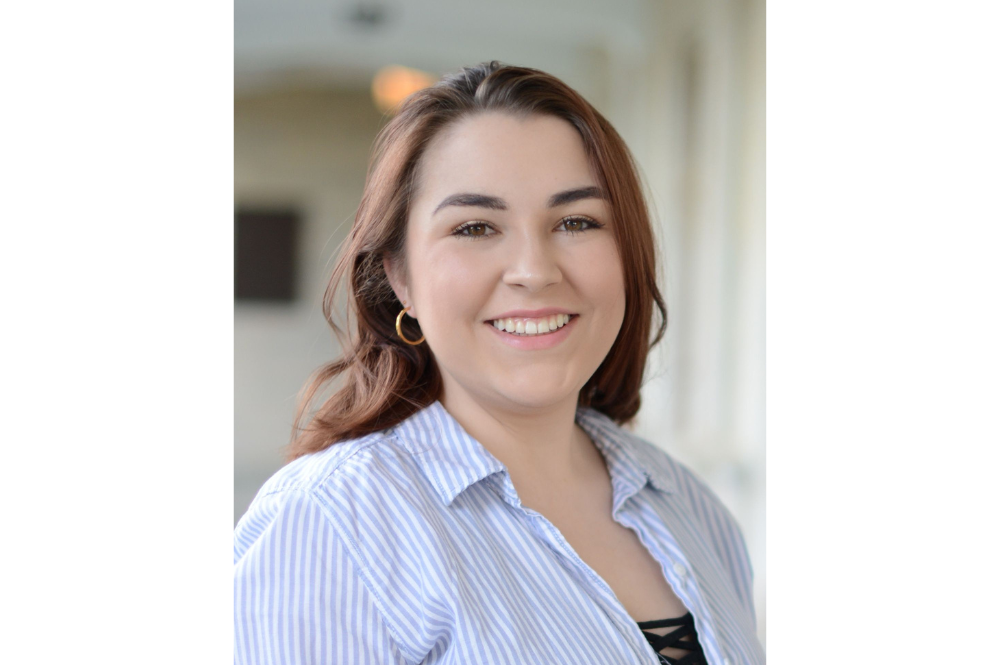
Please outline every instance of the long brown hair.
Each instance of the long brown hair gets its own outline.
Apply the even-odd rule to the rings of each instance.
[[[585,99],[557,78],[536,69],[503,65],[494,61],[465,68],[408,97],[376,139],[361,200],[351,232],[343,245],[324,296],[322,312],[343,346],[343,357],[319,368],[303,388],[286,457],[289,461],[339,442],[391,427],[439,398],[442,387],[440,373],[426,343],[414,346],[405,343],[396,335],[395,320],[402,307],[390,286],[383,267],[383,256],[388,256],[405,272],[404,240],[416,165],[429,141],[447,125],[476,112],[499,111],[515,115],[546,114],[567,120],[580,133],[589,162],[607,195],[624,276],[626,306],[623,324],[609,353],[578,395],[578,405],[593,407],[623,426],[631,421],[639,409],[641,384],[648,350],[662,338],[667,322],[665,305],[657,285],[654,235],[632,155],[616,131]],[[332,318],[337,291],[346,276],[349,280],[346,329],[353,332],[348,340]],[[322,402],[305,427],[301,426],[320,391],[338,377],[344,380],[338,390]],[[403,333],[410,339],[421,338],[415,320],[404,316]],[[654,304],[661,317],[653,339],[650,334]],[[350,328],[350,314],[357,315],[356,330]]]

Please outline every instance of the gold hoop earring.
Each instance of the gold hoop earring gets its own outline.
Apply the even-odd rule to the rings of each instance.
[[[418,345],[424,341],[425,337],[422,335],[420,339],[416,341],[411,341],[404,336],[401,329],[401,322],[404,315],[412,306],[406,306],[398,315],[396,321],[396,330],[399,337],[408,344],[413,345]]]

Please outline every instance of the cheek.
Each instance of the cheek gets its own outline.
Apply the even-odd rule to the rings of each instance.
[[[427,254],[422,262],[422,273],[425,277],[419,295],[423,304],[420,317],[429,319],[426,323],[446,336],[459,323],[465,324],[477,317],[492,288],[489,277],[483,267],[481,259],[469,252],[436,252]]]
[[[613,238],[608,237],[600,242],[587,246],[573,262],[574,270],[573,281],[588,298],[607,315],[617,312],[619,320],[624,315],[625,303],[624,274]]]

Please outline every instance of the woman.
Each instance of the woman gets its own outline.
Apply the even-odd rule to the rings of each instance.
[[[467,69],[411,96],[379,135],[358,214],[327,291],[323,309],[331,326],[337,286],[346,278],[357,330],[343,342],[344,358],[319,370],[301,402],[288,464],[265,484],[236,529],[236,661],[250,663],[759,663],[764,659],[755,631],[749,559],[738,527],[715,495],[665,453],[622,428],[638,411],[645,356],[663,334],[667,315],[657,286],[653,234],[630,153],[612,126],[572,89],[541,71],[490,63]],[[320,389],[337,376],[343,383],[301,426]],[[655,309],[660,323],[651,335]]]

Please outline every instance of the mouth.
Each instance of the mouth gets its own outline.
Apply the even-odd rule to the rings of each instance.
[[[545,317],[536,317],[532,318],[522,317],[492,320],[483,323],[491,326],[501,333],[519,337],[537,337],[554,334],[578,317],[578,314],[555,314]]]
[[[499,321],[485,321],[484,325],[488,327],[496,338],[506,347],[521,351],[536,351],[558,347],[570,336],[576,325],[579,315],[573,314],[571,315],[563,315],[564,322],[555,321],[555,327],[543,332],[538,332],[538,326],[536,322],[534,332],[529,332],[530,328],[525,322],[522,332],[518,332],[518,323],[514,320],[513,331],[506,331],[508,321],[504,321],[503,329],[499,326]]]

